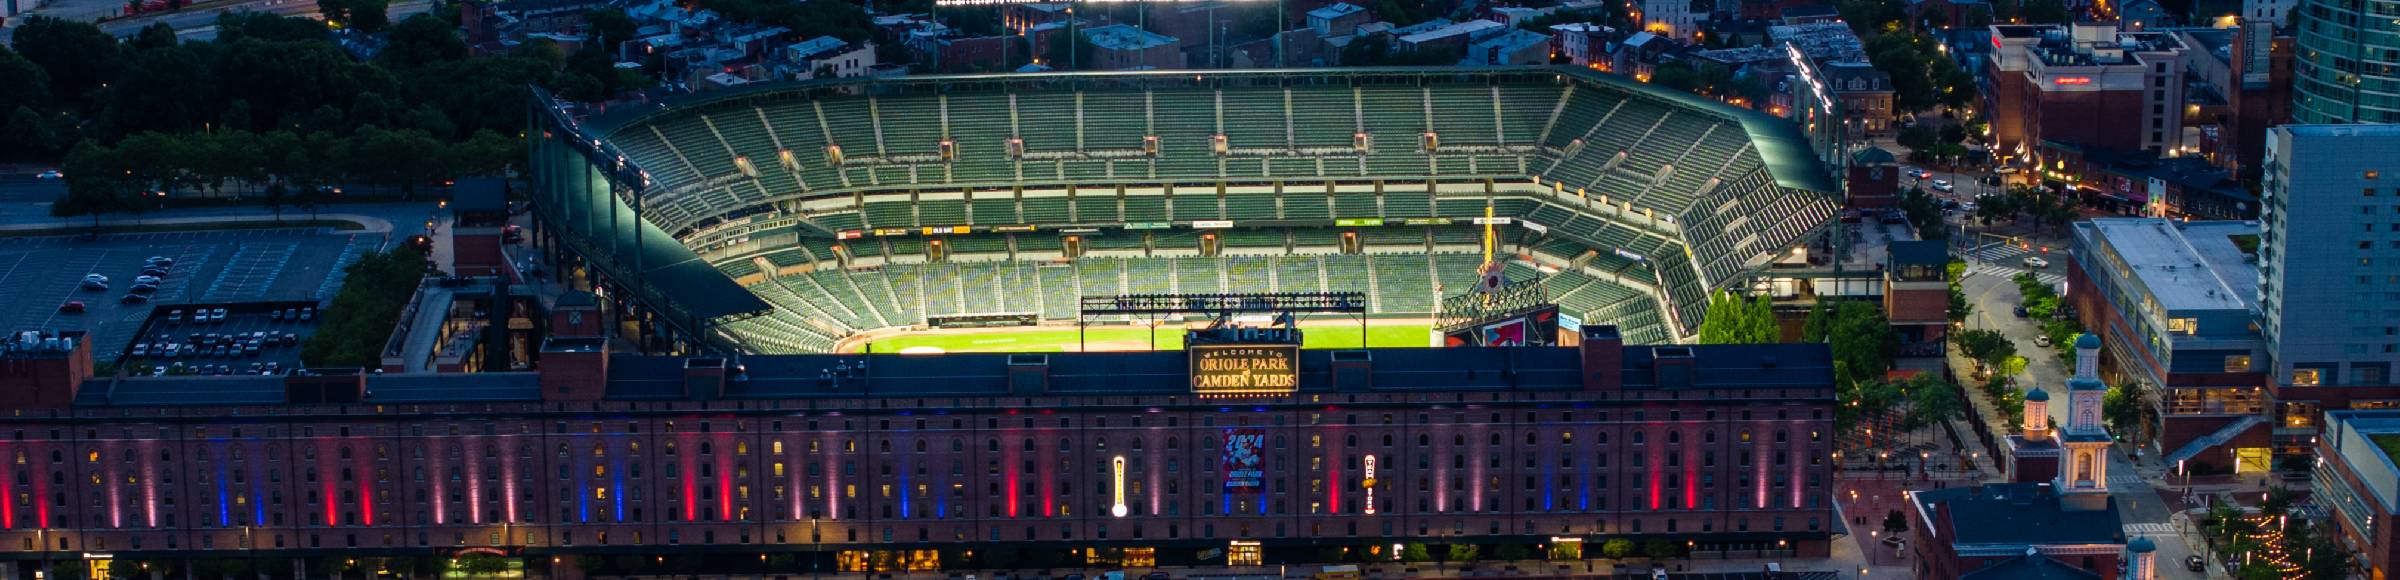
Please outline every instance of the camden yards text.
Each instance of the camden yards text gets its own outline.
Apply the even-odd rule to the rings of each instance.
[[[1201,345],[1190,347],[1192,388],[1195,394],[1210,395],[1286,394],[1297,390],[1297,345]]]

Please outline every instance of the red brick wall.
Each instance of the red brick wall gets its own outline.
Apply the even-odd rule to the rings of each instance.
[[[2033,116],[2039,121],[2031,137],[2043,140],[2077,144],[2089,148],[2101,148],[2119,150],[2139,150],[2145,127],[2140,122],[2143,117],[2141,91],[2092,91],[2088,92],[2043,92],[2039,98],[2039,107]]]
[[[246,525],[264,550],[451,547],[499,544],[565,550],[631,546],[807,544],[815,528],[828,548],[891,543],[982,544],[996,532],[1004,540],[1072,541],[1220,543],[1234,538],[1306,538],[1371,541],[1392,537],[1623,535],[1790,540],[1805,554],[1822,554],[1832,521],[1828,404],[1732,390],[1691,392],[1683,401],[1632,401],[1610,394],[1557,393],[1594,407],[1520,405],[1519,393],[1467,396],[1482,408],[1435,408],[1399,395],[1377,394],[1238,412],[1178,403],[1175,397],[1066,397],[914,401],[856,398],[764,409],[761,402],[582,402],[181,409],[105,417],[19,420],[27,467],[0,462],[0,491],[38,495],[68,491],[80,498],[0,529],[0,545],[14,548],[40,531],[72,551],[238,550]],[[1223,514],[1222,438],[1229,429],[1253,429],[1265,438],[1267,486],[1237,499],[1251,508]],[[1121,455],[1141,490],[1127,493],[1132,516],[1108,518],[1107,465]],[[1377,515],[1367,515],[1355,457],[1378,456]],[[898,415],[891,404],[957,406],[948,414]],[[13,468],[59,473],[16,484]],[[550,352],[544,371],[568,367]],[[1592,480],[1589,507],[1582,504],[1585,476]]]

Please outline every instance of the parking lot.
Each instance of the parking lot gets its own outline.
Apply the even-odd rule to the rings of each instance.
[[[0,287],[7,298],[0,301],[0,330],[88,330],[96,361],[114,361],[129,345],[154,306],[162,311],[186,304],[290,300],[325,301],[338,287],[341,268],[384,241],[381,234],[345,234],[315,227],[229,231],[113,234],[86,241],[75,236],[0,238]],[[145,303],[121,303],[150,256],[172,258],[174,265]],[[108,290],[80,290],[79,282],[92,273],[108,278]],[[85,313],[62,313],[63,304],[83,302]]]
[[[299,366],[298,342],[312,335],[317,325],[313,306],[306,318],[282,315],[304,307],[282,307],[278,302],[272,313],[246,312],[257,308],[251,305],[179,307],[172,305],[159,306],[160,315],[146,332],[135,337],[124,361],[134,373],[181,365],[182,371],[194,374],[255,374],[261,370],[288,369]],[[227,311],[222,319],[208,316],[221,308]]]

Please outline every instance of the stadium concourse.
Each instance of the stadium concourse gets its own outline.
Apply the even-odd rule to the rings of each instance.
[[[707,344],[756,353],[830,352],[861,332],[893,333],[953,315],[1009,315],[1049,324],[1073,324],[1079,297],[1117,294],[1348,291],[1364,293],[1375,316],[1422,317],[1477,282],[1484,222],[1494,222],[1511,279],[1540,278],[1563,314],[1585,324],[1617,324],[1631,342],[1670,342],[1695,333],[1712,289],[1741,286],[1834,217],[1836,186],[1801,129],[1786,121],[1599,73],[1559,68],[1085,73],[857,79],[745,87],[587,117],[541,103],[535,177],[538,242],[600,293],[652,351]]]

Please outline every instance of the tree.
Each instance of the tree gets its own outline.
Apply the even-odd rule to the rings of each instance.
[[[1403,562],[1424,562],[1433,559],[1426,545],[1421,542],[1410,542],[1403,544],[1399,557]]]
[[[54,202],[50,210],[51,216],[64,218],[90,216],[94,232],[99,228],[99,215],[121,211],[128,188],[124,171],[114,150],[89,140],[80,143],[69,153],[62,170],[65,174],[67,190]]]
[[[1901,427],[1910,432],[1917,432],[1963,416],[1964,406],[1958,395],[1959,388],[1933,373],[1921,373],[1912,377],[1900,385],[1909,407],[1903,417]]]
[[[468,47],[449,23],[429,14],[420,13],[405,19],[393,27],[387,38],[387,44],[378,57],[384,62],[403,67],[420,66],[434,62],[464,60],[469,55]],[[623,18],[623,13],[619,10],[616,15]]]
[[[1943,220],[1943,212],[1939,202],[1920,188],[1913,187],[1902,193],[1899,206],[1917,232],[1920,239],[1933,240],[1945,240],[1949,232]]]
[[[1953,341],[1959,347],[1961,355],[1977,363],[1979,370],[1990,367],[2016,354],[2015,346],[2002,332],[1988,329],[1970,329],[1953,334]]]
[[[1399,50],[1391,45],[1388,35],[1368,35],[1353,42],[1342,50],[1340,63],[1344,66],[1419,66],[1456,64],[1457,58],[1441,51]]]
[[[425,254],[413,246],[403,245],[392,251],[367,253],[345,269],[346,281],[324,312],[318,331],[301,344],[301,359],[311,367],[367,367],[380,364],[383,344],[400,312],[428,270]]]
[[[328,21],[347,29],[363,33],[373,33],[380,32],[389,25],[388,12],[388,0],[320,0],[318,3],[321,15]]]
[[[274,214],[276,223],[281,223],[281,211],[289,203],[290,199],[286,186],[279,181],[268,185],[260,199],[261,203],[267,207]]]
[[[1896,138],[1896,142],[1902,146],[1910,149],[1912,158],[1929,151],[1936,145],[1938,136],[1935,129],[1927,125],[1918,124],[1909,126],[1900,131]]]
[[[1636,546],[1631,540],[1624,538],[1611,538],[1601,545],[1603,555],[1611,559],[1623,559],[1633,555]]]
[[[1866,380],[1879,381],[1890,367],[1891,349],[1897,337],[1878,304],[1856,301],[1845,301],[1834,308],[1826,336],[1837,364],[1837,376],[1837,381],[1855,382]]]
[[[2102,406],[2102,415],[2110,430],[2125,438],[2138,442],[2147,432],[2148,407],[2141,383],[2122,383],[2109,388],[2104,395]]]
[[[43,15],[27,16],[14,30],[12,44],[15,52],[44,70],[56,101],[75,102],[118,76],[122,57],[117,39],[88,22],[70,21]]]
[[[614,52],[619,44],[632,39],[637,32],[638,24],[620,8],[609,7],[591,11],[584,14],[585,21],[590,27],[590,34],[604,50]],[[997,19],[985,34],[998,34]],[[968,12],[990,15],[992,11],[979,11],[969,10]]]
[[[1472,544],[1455,543],[1447,545],[1447,554],[1446,561],[1455,562],[1467,562],[1477,560],[1480,556],[1480,550],[1479,546]]]
[[[1780,342],[1780,331],[1770,301],[1762,298],[1753,300],[1722,289],[1711,296],[1709,308],[1700,328],[1700,342],[1704,344],[1759,344]]]
[[[1896,510],[1890,510],[1882,523],[1883,531],[1888,534],[1897,534],[1905,532],[1909,529],[1908,521],[1903,512]]]
[[[2260,514],[2270,520],[2289,514],[2292,507],[2298,499],[2298,493],[2282,487],[2269,487],[2259,507]]]
[[[1493,554],[1496,559],[1504,561],[1514,561],[1527,559],[1531,552],[1523,544],[1508,542],[1494,546]]]
[[[1653,539],[1644,543],[1643,550],[1644,555],[1655,560],[1661,560],[1675,557],[1681,553],[1681,547],[1674,543],[1663,539]]]
[[[2056,24],[2067,23],[2069,18],[2068,12],[2062,0],[2021,0],[2020,18],[2026,23],[2033,24]]]
[[[48,73],[38,64],[5,47],[0,47],[0,79],[9,79],[8,83],[0,83],[0,110],[15,111],[22,109],[30,110],[46,106],[52,97]]]

